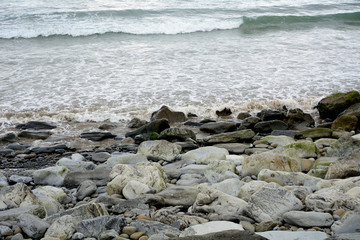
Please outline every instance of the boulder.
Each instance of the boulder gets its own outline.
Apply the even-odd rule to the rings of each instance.
[[[319,240],[323,240],[328,239],[328,235],[326,233],[317,231],[290,231],[266,231],[268,232],[264,232],[256,233],[259,235],[269,240],[299,240],[297,239],[306,240],[315,240],[313,239]]]
[[[262,121],[279,120],[284,120],[285,116],[285,113],[283,111],[267,109],[265,109],[258,113],[257,114],[257,118],[258,116],[261,120]]]
[[[77,172],[82,171],[93,170],[97,167],[96,166],[94,163],[76,159],[72,158],[61,158],[61,159],[57,161],[56,165],[59,166],[66,168],[71,172]]]
[[[275,144],[279,146],[283,146],[288,145],[294,143],[295,143],[295,141],[293,137],[285,136],[283,135],[277,136],[270,135],[262,138],[261,137],[261,141],[265,141],[267,144],[272,145],[270,144]]]
[[[234,143],[248,140],[252,139],[255,135],[255,134],[252,130],[248,129],[244,129],[246,130],[243,130],[232,132],[217,134],[209,136],[203,139],[205,143],[210,143],[208,144],[215,143]]]
[[[123,189],[129,181],[134,180],[145,184],[153,188],[156,192],[160,192],[162,190],[166,188],[166,182],[167,178],[162,168],[159,164],[155,163],[139,163],[133,166],[129,165],[121,164],[114,166],[110,174],[111,181],[107,185],[107,192],[109,195],[116,194],[121,194]]]
[[[44,187],[39,187],[41,188],[37,188],[32,191],[39,201],[41,206],[43,206],[46,211],[46,216],[50,216],[59,212],[63,210],[64,209],[63,207],[58,200],[52,197],[47,191],[42,188]]]
[[[341,219],[341,220],[336,221],[331,227],[331,229],[334,234],[351,233],[358,233],[360,228],[360,213],[352,211],[348,211]]]
[[[355,116],[348,115],[344,115],[336,118],[332,124],[331,129],[334,131],[342,130],[345,131],[351,131],[356,130],[358,122],[358,118]]]
[[[276,149],[274,151],[290,157],[298,159],[301,158],[316,158],[319,152],[319,151],[314,142],[305,140],[301,140],[303,141],[298,141],[294,143],[289,144]]]
[[[114,135],[109,132],[105,132],[107,131],[103,132],[87,132],[81,133],[80,137],[83,138],[93,141],[101,141],[105,139],[111,138],[115,138],[117,136],[115,135]]]
[[[242,120],[247,119],[245,118],[251,117],[251,114],[247,112],[241,112],[237,115],[237,119]]]
[[[91,219],[87,219],[80,222],[77,227],[77,231],[81,233],[86,237],[93,237],[99,239],[101,233],[105,232],[105,231],[113,229],[117,232],[121,232],[122,228],[127,225],[125,218],[120,216],[101,216]]]
[[[167,188],[156,195],[159,196],[163,199],[165,205],[174,206],[181,206],[188,207],[192,205],[193,205],[196,200],[199,191],[197,188],[190,186],[172,186],[168,188]]]
[[[140,118],[133,118],[126,126],[129,128],[139,128],[145,125],[146,123],[147,125],[147,121],[139,119]]]
[[[227,194],[232,195],[230,196],[238,197],[242,187],[245,183],[238,178],[231,178],[220,182],[212,184],[211,187],[220,191]]]
[[[160,139],[164,139],[170,141],[174,141],[174,140],[182,142],[187,140],[189,138],[196,140],[196,136],[194,132],[192,130],[184,128],[173,127],[171,128],[166,129],[160,133],[159,138]]]
[[[40,185],[41,185],[62,186],[66,175],[70,172],[66,167],[58,166],[54,166],[56,167],[50,167],[42,169],[37,170],[33,172],[33,177],[35,184]]]
[[[77,187],[83,182],[87,180],[92,180],[98,186],[104,186],[109,182],[110,178],[109,179],[109,174],[112,170],[107,168],[101,167],[99,167],[93,170],[76,172],[71,172],[66,175],[63,182],[63,185],[67,187]]]
[[[37,216],[40,218],[44,218],[46,215],[45,209],[42,206],[38,205],[28,205],[26,206],[21,207],[17,208],[14,208],[7,210],[0,211],[0,222],[3,221],[5,222],[10,221],[16,221],[19,216],[23,214],[29,214]]]
[[[50,186],[45,186],[39,187],[39,186],[35,189],[31,191],[36,195],[35,191],[36,192],[44,192],[44,193],[58,202],[62,204],[66,204],[70,202],[71,200],[71,195],[67,190],[66,192],[61,188]]]
[[[347,115],[359,117],[358,118],[360,117],[360,103],[355,103],[357,104],[354,104],[349,107],[343,112],[338,115],[340,116]]]
[[[18,137],[32,139],[39,139],[43,140],[46,139],[52,135],[53,134],[49,131],[40,131],[28,130],[24,130],[18,134]]]
[[[357,140],[349,136],[346,136],[339,139],[335,142],[328,148],[327,147],[325,156],[328,157],[333,157],[344,158],[352,155],[354,151],[360,149],[360,141]]]
[[[162,119],[167,119],[169,123],[184,122],[186,121],[186,117],[184,113],[182,112],[178,112],[170,110],[167,106],[162,106],[160,109],[152,113],[151,120],[152,121]]]
[[[209,146],[210,147],[203,147],[193,150],[189,151],[186,153],[182,155],[182,159],[188,162],[189,163],[206,164],[207,164],[214,160],[224,160],[226,159],[226,155],[230,154],[229,153],[226,149]]]
[[[315,212],[291,211],[290,211],[283,214],[284,221],[292,225],[309,228],[310,227],[329,227],[333,224],[334,220],[331,214],[327,213]]]
[[[257,122],[259,123],[255,124],[254,129],[255,132],[266,133],[270,133],[275,130],[284,130],[288,129],[288,125],[284,122],[279,120],[269,120],[271,121],[267,121]]]
[[[95,183],[94,182],[90,180],[85,180],[87,181],[82,182],[77,189],[75,196],[77,200],[82,201],[85,197],[90,196],[96,192],[97,191],[97,187]]]
[[[253,117],[252,116],[245,118],[241,123],[240,128],[243,129],[253,129],[255,125],[256,124],[261,121],[260,118],[256,117]]]
[[[258,176],[258,180],[260,180],[264,181],[267,179],[275,179],[281,182],[286,185],[293,186],[301,186],[306,185],[307,182],[317,182],[321,181],[321,179],[299,172],[294,172],[274,171],[266,169],[264,169],[259,172]]]
[[[167,119],[159,119],[152,121],[137,129],[133,131],[126,133],[126,135],[124,136],[134,138],[136,137],[134,136],[141,135],[145,136],[146,139],[150,139],[150,137],[154,132],[159,134],[166,129],[170,127],[169,122]]]
[[[38,130],[53,129],[57,127],[46,122],[38,121],[30,121],[24,124],[19,124],[15,127],[18,129],[31,129]]]
[[[298,138],[309,138],[316,139],[323,138],[327,138],[332,136],[332,130],[327,128],[311,128],[313,129],[304,130],[297,133],[295,137]]]
[[[189,236],[199,235],[203,235],[211,233],[220,232],[230,230],[235,230],[244,231],[244,228],[239,224],[234,223],[229,221],[211,221],[213,222],[209,222],[192,226],[184,230],[180,235],[180,237]]]
[[[23,214],[18,217],[18,222],[19,226],[26,235],[34,239],[38,239],[44,236],[44,235],[46,231],[49,227],[50,225],[45,221],[36,216],[29,214]]]
[[[343,159],[332,163],[328,168],[327,172],[325,176],[325,179],[331,179],[346,178],[360,175],[360,150],[355,150],[352,154],[351,156],[346,157]]]
[[[98,153],[93,153],[91,157],[91,159],[92,161],[102,163],[107,161],[111,156],[111,154],[107,152],[96,152]]]
[[[0,142],[5,143],[11,142],[9,143],[11,143],[16,141],[17,139],[16,135],[12,132],[6,132],[8,133],[1,134],[0,137]]]
[[[236,178],[239,176],[235,174],[235,167],[236,167],[234,163],[224,160],[215,160],[208,164],[204,175],[208,180],[208,182],[213,183],[220,182],[226,179],[232,178]]]
[[[201,124],[200,130],[204,132],[217,134],[222,133],[228,132],[235,131],[237,127],[237,124],[233,122],[209,122],[211,123],[206,123],[202,125]]]
[[[106,162],[106,167],[112,167],[118,164],[129,164],[133,165],[142,162],[148,162],[146,155],[140,153],[136,154],[128,153],[123,153],[119,154],[113,154]]]
[[[247,213],[254,219],[258,222],[267,221],[283,221],[283,213],[294,210],[300,210],[304,207],[301,202],[292,192],[287,190],[279,185],[275,183],[268,183],[253,194],[250,198],[248,202]]]
[[[174,161],[177,156],[181,153],[181,146],[177,145],[178,144],[171,143],[165,140],[156,140],[152,141],[145,141],[141,143],[138,149],[137,153],[143,154],[149,158],[160,160],[164,160],[169,162]]]
[[[151,193],[155,192],[152,188],[145,184],[137,181],[135,180],[130,180],[125,186],[122,191],[122,195],[127,199],[134,199],[138,198],[141,194]]]
[[[320,101],[316,107],[318,109],[320,116],[320,118],[324,119],[329,118],[333,120],[342,112],[352,105],[360,102],[360,96],[359,92],[355,91],[349,91],[351,92],[343,93],[339,93],[333,94],[322,99]]]
[[[289,128],[289,129],[304,130],[308,128],[309,127],[314,127],[315,123],[315,122],[311,115],[303,112],[302,110],[297,108],[298,109],[291,109],[287,112],[286,117],[286,123],[288,124]]]
[[[71,239],[72,235],[76,232],[76,227],[73,221],[73,220],[72,216],[68,215],[64,215],[52,223],[48,229],[45,234],[45,237],[50,237],[64,239]]]
[[[241,154],[245,152],[245,149],[251,148],[249,144],[239,143],[223,143],[221,144],[216,144],[212,146],[214,147],[223,148],[227,150],[228,150],[229,153],[236,154]]]
[[[7,206],[9,208],[16,208],[24,206],[33,205],[38,205],[39,201],[36,197],[31,191],[29,187],[23,183],[17,183],[17,184],[10,186],[0,188],[0,200],[4,202]]]
[[[232,113],[231,109],[230,108],[226,108],[225,106],[225,108],[221,110],[217,110],[216,113],[217,116],[222,117],[226,117],[231,115]]]

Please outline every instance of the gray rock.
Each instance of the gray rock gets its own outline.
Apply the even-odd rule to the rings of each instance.
[[[213,161],[207,165],[204,175],[208,180],[208,182],[213,183],[221,182],[222,181],[226,179],[232,178],[236,178],[239,176],[235,174],[235,167],[236,167],[234,163],[224,160],[216,160],[218,161]]]
[[[360,150],[355,150],[349,157],[345,157],[345,158],[339,161],[332,163],[329,167],[327,172],[325,176],[325,179],[333,179],[346,178],[354,176],[359,176],[360,174]]]
[[[145,232],[146,235],[149,236],[156,234],[162,233],[165,234],[171,234],[177,236],[181,233],[180,232],[177,228],[158,222],[150,221],[138,220],[133,222],[129,225],[136,227],[137,231],[141,232]]]
[[[112,167],[118,164],[131,164],[133,165],[142,162],[148,162],[146,155],[138,153],[138,154],[127,153],[124,153],[120,154],[113,154],[106,162],[106,167]]]
[[[7,180],[7,178],[1,170],[0,172],[0,188],[10,185],[9,184]]]
[[[229,153],[226,149],[213,147],[202,147],[197,149],[188,152],[182,155],[182,159],[188,162],[189,163],[206,164],[207,164],[214,160],[224,160],[226,159],[226,155],[230,154]]]
[[[14,156],[14,151],[11,149],[0,149],[0,156],[11,157],[9,156]]]
[[[166,129],[170,127],[169,122],[167,119],[160,119],[152,121],[151,122],[133,131],[126,133],[126,135],[124,136],[128,137],[135,138],[135,136],[140,135],[142,135],[146,137],[146,139],[149,139],[151,135],[155,132],[159,134]]]
[[[53,222],[48,229],[45,234],[45,237],[50,237],[64,239],[71,239],[72,235],[76,232],[76,225],[74,224],[72,216],[68,215],[64,215]]]
[[[7,236],[11,236],[13,233],[13,232],[10,227],[0,225],[0,238],[3,239],[3,237]]]
[[[247,117],[249,118],[245,118],[241,123],[241,129],[253,129],[253,128],[255,125],[256,124],[260,121],[260,118],[256,117]]]
[[[49,131],[40,131],[27,130],[20,132],[18,135],[18,137],[24,138],[35,139],[39,139],[43,140],[46,139],[52,135],[53,134]]]
[[[162,106],[160,109],[152,113],[151,120],[152,121],[162,119],[166,119],[170,122],[169,123],[181,122],[185,122],[186,121],[186,117],[184,113],[182,112],[178,112],[170,110],[167,106]]]
[[[332,136],[332,130],[327,128],[311,128],[313,129],[304,130],[297,133],[295,137],[298,138],[309,138],[316,139],[323,138],[327,138]]]
[[[284,122],[279,120],[272,120],[268,121],[263,121],[256,124],[255,124],[254,128],[255,132],[268,133],[270,133],[275,130],[284,130],[288,129],[288,125]]]
[[[303,206],[301,202],[292,192],[287,190],[279,185],[275,183],[269,183],[261,188],[253,194],[250,198],[248,202],[248,206],[247,211],[249,215],[258,222],[267,221],[279,221],[283,220],[282,215],[286,212],[293,210],[299,210],[303,208]]]
[[[23,176],[15,175],[11,175],[9,179],[10,182],[13,183],[23,183],[27,184],[31,182],[32,182],[33,178],[32,180],[32,177]]]
[[[200,174],[182,174],[180,178],[176,183],[176,185],[183,186],[191,186],[195,184],[203,183],[207,182],[207,178],[204,175]]]
[[[211,233],[226,231],[231,230],[235,230],[244,231],[243,227],[239,224],[234,223],[229,221],[211,221],[213,222],[209,222],[192,226],[184,230],[180,235],[180,237],[189,236],[199,235],[203,235]]]
[[[76,195],[77,200],[82,201],[85,197],[90,196],[96,192],[97,188],[96,184],[92,181],[91,180],[87,180],[83,182],[82,182],[77,189]]]
[[[288,145],[294,143],[295,143],[295,141],[293,137],[285,136],[276,136],[271,135],[261,138],[261,140],[265,141],[269,144],[277,144],[279,146],[283,146]]]
[[[62,186],[66,175],[70,172],[66,167],[58,166],[54,166],[56,167],[50,167],[42,169],[37,170],[33,172],[33,176],[35,184],[40,185],[41,185]]]
[[[119,239],[119,234],[113,229],[109,230],[107,230],[101,233],[98,239],[101,240],[108,240]]]
[[[77,229],[78,232],[83,233],[85,237],[92,237],[99,238],[101,233],[105,232],[106,230],[110,230],[112,229],[116,231],[116,232],[120,232],[124,226],[126,226],[127,222],[126,222],[125,218],[124,218],[120,216],[101,216],[96,218],[84,220],[79,223]]]
[[[87,180],[92,180],[98,186],[105,186],[109,181],[110,180],[109,175],[111,171],[111,169],[103,168],[104,167],[99,167],[94,170],[89,171],[73,172],[67,174],[64,179],[64,186],[69,187],[77,187],[83,182]]]
[[[206,123],[202,125],[201,124],[200,130],[204,132],[217,134],[222,133],[228,132],[235,131],[237,127],[237,124],[233,122],[209,122],[211,123]]]
[[[246,201],[248,201],[255,192],[260,189],[267,184],[265,181],[252,181],[245,183],[240,189],[240,190],[237,196],[242,199]]]
[[[139,197],[140,195],[148,193],[153,193],[156,191],[152,189],[152,188],[145,184],[137,181],[135,180],[130,180],[125,186],[122,191],[123,196],[127,199],[134,199]]]
[[[130,200],[123,200],[119,203],[116,205],[112,207],[112,212],[119,214],[121,214],[131,210],[132,209],[149,210],[149,205],[142,202],[138,199],[134,199]]]
[[[129,128],[139,128],[145,125],[146,123],[147,125],[147,121],[139,119],[140,118],[133,118],[126,126]]]
[[[333,224],[334,220],[331,214],[327,213],[313,212],[293,211],[289,211],[284,214],[283,217],[286,222],[293,225],[303,227],[329,227]]]
[[[15,235],[11,237],[11,240],[23,240],[24,238],[21,233],[19,233],[15,234]]]
[[[163,160],[170,162],[174,161],[177,156],[181,153],[181,146],[177,145],[178,144],[171,143],[165,140],[157,140],[153,141],[145,141],[140,144],[138,148],[138,153],[142,154],[148,157],[149,158]]]
[[[181,169],[185,166],[186,162],[185,160],[181,160],[179,161],[178,161],[164,165],[163,168],[169,180],[170,179],[178,179],[180,177],[181,173]]]
[[[237,143],[224,143],[222,144],[216,144],[212,146],[214,147],[223,148],[228,150],[230,152],[228,153],[237,154],[241,154],[245,152],[245,149],[251,148],[249,144]]]
[[[63,150],[66,151],[68,150],[68,148],[67,146],[63,144],[59,144],[59,145],[52,146],[38,147],[31,148],[31,152],[36,153],[34,154],[51,153],[55,153],[55,152]]]
[[[15,142],[17,139],[16,135],[12,132],[7,132],[9,133],[1,134],[0,137],[0,142],[6,143],[7,142]]]
[[[227,231],[226,231],[211,233],[203,235],[194,236],[190,236],[175,238],[168,238],[171,240],[230,240],[228,239],[235,240],[265,240],[266,238],[260,236],[249,232],[247,231],[229,230]],[[153,239],[152,237],[148,240],[158,240],[167,239],[165,238],[155,238]]]
[[[50,226],[48,223],[41,219],[36,216],[29,214],[23,214],[18,217],[18,222],[19,226],[26,235],[32,238],[39,238],[43,237],[46,231],[49,227]]]
[[[16,221],[18,217],[22,214],[27,214],[25,213],[31,214],[37,216],[41,218],[44,218],[46,214],[45,210],[42,206],[36,205],[30,205],[22,207],[6,210],[0,211],[0,221]]]
[[[194,132],[192,130],[184,128],[173,127],[171,128],[166,129],[160,133],[159,138],[160,139],[164,139],[169,141],[173,141],[175,140],[183,142],[190,138],[194,140],[196,140],[196,136]]]
[[[97,162],[98,162],[102,163],[107,161],[111,156],[112,155],[107,152],[97,152],[99,153],[94,153],[92,156],[92,161]]]
[[[63,206],[57,200],[50,196],[50,194],[45,190],[41,188],[37,188],[32,191],[37,198],[39,199],[40,203],[40,205],[44,207],[46,211],[46,215],[49,216],[50,216],[59,212],[63,210]]]
[[[280,136],[282,135],[290,137],[295,137],[296,135],[299,131],[295,130],[273,130],[271,133],[271,135],[276,136]]]
[[[244,129],[246,130],[243,130],[232,132],[217,134],[209,136],[203,139],[205,143],[210,143],[208,144],[217,143],[234,143],[252,139],[255,135],[255,134],[252,130],[248,129]]]
[[[29,187],[23,183],[17,183],[17,184],[10,186],[0,188],[0,200],[4,202],[8,207],[9,208],[15,208],[28,205],[35,205],[40,204],[38,200],[31,191]]]
[[[195,201],[199,192],[197,188],[188,186],[172,186],[168,188],[167,188],[156,195],[162,197],[164,201],[164,204],[172,206],[181,206],[188,207],[194,204]]]
[[[96,165],[94,163],[90,162],[66,158],[61,158],[61,159],[57,161],[56,165],[59,166],[65,167],[66,168],[72,172],[77,172],[90,170],[94,170],[96,167]]]
[[[335,234],[350,233],[354,233],[359,232],[360,228],[360,214],[357,212],[350,211],[345,214],[341,220],[337,221],[332,225],[331,229],[334,233]]]
[[[84,234],[80,233],[81,232],[77,232],[73,234],[72,239],[73,240],[81,240],[85,238]]]
[[[19,124],[15,127],[18,129],[33,129],[37,130],[52,129],[56,128],[57,127],[46,122],[36,121],[30,121],[24,124]]]
[[[101,141],[105,139],[111,138],[115,138],[116,136],[109,132],[84,132],[86,133],[81,133],[80,137],[83,138],[85,138],[89,140],[96,141]]]
[[[218,183],[212,184],[211,187],[216,189],[220,191],[230,195],[236,197],[238,196],[241,188],[245,183],[238,178],[230,178]]]
[[[313,239],[320,240],[324,240],[328,238],[327,234],[323,232],[313,231],[300,231],[296,232],[290,231],[269,231],[265,232],[257,232],[256,234],[266,238],[266,239],[271,240],[299,240],[297,239],[306,240],[315,240]]]

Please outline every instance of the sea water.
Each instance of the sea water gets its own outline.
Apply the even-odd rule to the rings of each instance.
[[[186,113],[191,112],[203,117],[214,116],[215,111],[229,106],[234,113],[245,111],[253,112],[264,108],[299,107],[310,113],[320,98],[331,93],[360,89],[360,0],[222,0],[60,0],[0,0],[0,122],[3,129],[18,123],[34,120],[42,120],[54,122],[75,121],[107,121],[116,122],[137,117],[148,119],[151,112],[164,105]]]

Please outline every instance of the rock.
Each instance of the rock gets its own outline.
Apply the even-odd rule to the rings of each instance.
[[[46,211],[46,215],[49,216],[50,216],[59,212],[63,210],[63,207],[58,200],[52,197],[50,193],[43,189],[45,187],[39,187],[41,188],[37,188],[32,191],[35,196],[36,196],[40,203],[40,205],[44,207]]]
[[[199,192],[197,188],[189,186],[172,186],[168,188],[167,188],[156,195],[159,196],[164,200],[164,204],[170,206],[181,206],[188,207],[194,204],[195,201]]]
[[[231,115],[232,113],[231,109],[229,108],[225,108],[221,110],[217,110],[216,112],[216,115],[220,117],[226,117]]]
[[[260,118],[256,117],[251,117],[251,116],[246,118],[241,122],[240,127],[240,129],[253,129],[255,125],[256,124],[261,121]]]
[[[183,142],[176,142],[174,143],[182,147],[182,151],[188,152],[186,151],[197,149],[199,147],[196,141],[195,141],[191,139],[187,139],[187,141]]]
[[[77,187],[83,182],[87,180],[92,180],[98,186],[105,186],[109,181],[110,180],[109,175],[111,171],[111,169],[103,168],[104,167],[99,167],[94,170],[77,172],[72,172],[67,174],[63,182],[63,185],[67,187]]]
[[[182,174],[180,178],[176,183],[176,185],[183,186],[189,186],[196,185],[198,184],[207,182],[207,178],[201,174]]]
[[[257,233],[257,234],[269,240],[299,240],[297,239],[306,240],[315,240],[313,239],[320,240],[324,240],[328,238],[327,234],[323,232],[313,231],[299,231],[295,232],[291,231],[269,231],[265,232]]]
[[[342,112],[352,105],[360,102],[360,96],[359,92],[355,91],[349,91],[351,92],[333,94],[322,99],[320,101],[316,107],[318,109],[320,116],[320,118],[324,119],[329,118],[333,120],[334,119]]]
[[[43,140],[46,139],[52,135],[53,134],[49,131],[40,131],[27,130],[20,132],[18,135],[18,137],[24,138],[35,139],[39,139]]]
[[[106,166],[108,167],[112,167],[118,164],[129,164],[133,165],[142,162],[148,162],[146,155],[140,153],[136,154],[128,153],[124,153],[120,154],[112,155],[106,162]]]
[[[204,137],[204,142],[207,143],[234,143],[252,139],[255,135],[255,134],[252,130],[248,129],[244,129],[246,130],[243,130],[232,132],[217,134],[209,136],[205,138]]]
[[[345,193],[348,195],[352,196],[352,197],[360,199],[360,187],[354,187],[352,188],[348,191]]]
[[[170,110],[167,106],[163,106],[157,111],[153,112],[151,117],[151,121],[162,119],[166,119],[170,122],[168,123],[184,122],[186,121],[186,117],[184,113],[182,112],[178,112]]]
[[[0,170],[0,189],[3,187],[10,185],[9,184],[7,180],[7,178],[4,174],[4,172]]]
[[[272,136],[282,136],[282,135],[294,138],[299,131],[297,130],[273,130],[271,133]]]
[[[358,118],[355,116],[348,115],[344,115],[335,119],[331,127],[332,130],[335,131],[340,130],[347,131],[351,131],[356,130],[358,122]]]
[[[327,128],[312,128],[314,129],[310,129],[298,132],[295,137],[298,138],[309,138],[316,139],[323,138],[327,138],[332,136],[332,130]]]
[[[105,139],[111,138],[115,138],[117,136],[115,135],[114,135],[109,132],[83,132],[85,133],[81,133],[80,138],[85,138],[89,140],[96,141],[101,141]]]
[[[16,185],[0,188],[0,200],[4,202],[7,206],[9,208],[16,208],[29,205],[38,205],[39,203],[38,199],[34,195],[31,191],[29,187],[23,183],[17,183]]]
[[[52,129],[56,128],[57,127],[46,122],[36,121],[30,121],[24,124],[19,124],[15,127],[18,129],[33,129],[37,130]]]
[[[213,183],[219,182],[229,178],[236,178],[239,176],[235,174],[235,164],[225,160],[215,160],[208,164],[204,175],[208,180],[208,182]]]
[[[223,148],[227,150],[228,150],[229,153],[236,154],[241,154],[245,152],[245,148],[246,149],[250,148],[249,144],[237,143],[225,143],[221,144],[216,144],[212,146],[214,147]]]
[[[15,175],[11,175],[9,179],[10,183],[21,183],[30,184],[28,183],[32,182],[32,177],[23,176]]]
[[[139,119],[140,118],[133,118],[126,126],[129,128],[139,128],[145,125],[146,123],[147,125],[147,121]]]
[[[254,127],[254,131],[257,132],[265,133],[269,133],[275,130],[284,130],[288,129],[288,125],[284,122],[279,120],[269,120],[271,121],[266,121],[258,122]]]
[[[328,147],[337,141],[336,139],[330,138],[321,138],[317,140],[316,139],[315,143],[317,147],[323,146],[324,147]]]
[[[352,155],[341,160],[332,163],[329,167],[325,176],[325,179],[331,179],[346,178],[354,176],[359,176],[360,174],[360,150],[355,150],[352,154]]]
[[[54,153],[60,150],[64,150],[66,151],[70,149],[65,145],[63,144],[58,144],[60,145],[51,146],[41,147],[37,147],[31,148],[31,152],[36,153],[34,154],[50,153]]]
[[[284,221],[292,225],[303,227],[330,227],[333,223],[334,221],[332,215],[328,213],[314,212],[292,211],[290,211],[283,214]]]
[[[61,159],[57,161],[56,165],[59,166],[63,167],[67,169],[71,172],[78,172],[83,171],[94,170],[96,167],[95,163],[83,161],[81,160],[65,158],[61,158]]]
[[[170,240],[230,240],[228,239],[235,240],[263,240],[267,239],[260,236],[246,231],[232,230],[228,230],[226,231],[216,232],[203,235],[188,236],[179,238],[170,238]]]
[[[0,237],[1,239],[5,239],[6,236],[10,236],[13,235],[13,232],[9,227],[0,225]]]
[[[316,158],[319,151],[315,143],[311,141],[304,140],[302,141],[298,141],[294,143],[287,145],[283,146],[280,148],[275,149],[274,152],[277,152],[290,157],[298,159],[301,158]]]
[[[146,139],[150,139],[150,137],[154,132],[159,134],[163,131],[168,128],[170,128],[169,121],[166,119],[158,119],[153,121],[131,132],[126,133],[126,135],[124,136],[134,138],[136,137],[134,136],[141,135],[145,136]]]
[[[282,111],[266,109],[265,109],[258,113],[257,114],[257,118],[258,116],[261,120],[262,121],[279,120],[284,120],[285,116],[285,113]]]
[[[11,157],[15,155],[14,151],[11,149],[0,149],[0,156]]]
[[[192,207],[192,212],[210,213],[214,213],[225,218],[236,219],[243,214],[245,209],[249,205],[243,200],[232,196],[212,188],[202,186],[200,190],[201,191],[197,196],[196,200]]]
[[[207,164],[214,160],[224,160],[226,159],[226,155],[230,154],[229,153],[226,149],[209,146],[210,147],[203,147],[193,150],[190,151],[182,155],[182,159],[188,162],[189,163],[206,164]]]
[[[220,191],[235,197],[238,197],[241,187],[246,183],[237,178],[230,178],[218,183],[212,184],[211,187],[216,189]]]
[[[137,231],[136,227],[132,226],[126,226],[122,229],[122,233],[127,234],[129,236]]]
[[[242,164],[242,171],[241,175],[244,177],[245,176],[258,175],[262,169],[269,169],[275,171],[297,172],[301,171],[301,167],[298,161],[295,159],[279,153],[271,152],[272,151],[263,153],[254,154],[245,158]]]
[[[99,238],[101,233],[107,231],[105,230],[109,230],[113,229],[117,232],[120,232],[125,225],[127,224],[125,218],[124,218],[120,216],[102,216],[91,219],[83,220],[78,224],[77,231],[81,233],[86,237],[92,237]]]
[[[17,139],[16,135],[12,132],[8,132],[4,134],[1,134],[0,137],[0,142],[6,143],[9,142],[11,143],[16,141]]]
[[[360,228],[360,214],[357,212],[349,211],[351,212],[348,212],[343,216],[341,220],[335,222],[331,227],[331,229],[334,234],[351,233],[358,233]]]
[[[119,234],[114,230],[112,228],[111,230],[107,230],[101,233],[99,237],[99,240],[106,240],[119,239]],[[120,239],[121,240],[121,237]]]
[[[149,205],[144,203],[138,199],[133,199],[129,200],[123,200],[119,203],[111,208],[113,213],[122,214],[131,210],[135,210],[138,216],[144,213],[145,212],[147,216],[149,212]]]
[[[42,206],[38,205],[27,205],[27,206],[16,208],[14,208],[7,210],[0,211],[0,221],[16,221],[19,216],[23,214],[31,214],[39,217],[40,218],[44,218],[46,214],[45,210]]]
[[[360,142],[360,134],[355,134],[357,135],[353,135],[352,138],[354,140]]]
[[[349,107],[343,112],[338,115],[340,116],[347,115],[359,117],[358,118],[360,117],[360,103],[355,103],[357,104],[354,104]]]
[[[292,192],[296,197],[302,201],[305,201],[306,197],[314,192],[313,191],[309,186],[285,186],[284,188]]]
[[[294,186],[302,186],[306,184],[308,182],[317,182],[321,181],[321,179],[299,172],[294,172],[274,171],[266,169],[264,169],[259,172],[258,176],[258,180],[260,180],[264,181],[267,179],[272,178],[284,183],[285,185]]]
[[[352,155],[355,150],[360,149],[360,142],[353,138],[349,136],[346,136],[339,139],[330,146],[330,148],[327,148],[325,157],[335,157],[344,158]]]
[[[157,140],[153,141],[146,141],[141,143],[138,149],[138,154],[142,154],[148,157],[155,159],[164,160],[169,162],[174,161],[177,156],[181,153],[181,146],[177,145],[178,144],[171,143],[165,140]]]
[[[48,229],[45,234],[45,237],[51,237],[63,239],[71,239],[72,235],[76,232],[76,227],[74,223],[73,224],[73,220],[72,216],[68,215],[64,215],[52,223]]]
[[[160,139],[164,139],[170,141],[174,141],[174,140],[182,142],[187,140],[189,138],[196,140],[196,136],[194,132],[192,130],[184,128],[173,127],[171,128],[166,129],[160,133],[159,138]]]
[[[213,222],[209,222],[192,226],[184,230],[180,235],[180,237],[188,236],[201,235],[218,232],[230,230],[235,230],[244,231],[243,227],[239,224],[227,221],[211,221]]]
[[[91,157],[92,161],[97,162],[98,162],[102,163],[107,161],[111,156],[112,155],[107,152],[98,152],[91,155],[93,156]]]
[[[156,192],[160,192],[162,190],[166,188],[166,182],[167,178],[163,170],[159,164],[155,163],[139,163],[133,166],[123,164],[119,164],[113,167],[112,172],[111,170],[110,177],[111,181],[107,185],[107,192],[109,195],[116,194],[121,194],[123,189],[129,181],[134,180],[145,184],[155,189]]]
[[[258,190],[260,189],[267,184],[265,181],[252,181],[245,183],[240,189],[240,190],[237,196],[242,199],[246,201],[248,201],[253,194]]]
[[[41,185],[62,186],[66,175],[70,172],[67,168],[60,166],[56,166],[54,167],[50,167],[42,169],[37,170],[33,172],[33,177],[35,184],[40,185]]]
[[[36,216],[29,214],[23,214],[18,217],[18,222],[19,226],[26,235],[32,238],[38,239],[39,238],[43,237],[46,231],[49,227],[50,226],[48,223],[41,219]]]
[[[285,136],[276,136],[271,135],[261,138],[261,141],[265,141],[267,144],[272,145],[270,144],[275,144],[279,146],[283,146],[288,145],[294,143],[295,143],[295,141],[293,137]]]
[[[122,191],[123,196],[127,199],[133,199],[138,198],[141,194],[152,193],[155,191],[152,188],[145,184],[134,180],[130,180],[125,186]]]
[[[134,221],[129,225],[136,227],[137,231],[142,232],[144,232],[146,235],[151,236],[155,234],[163,233],[164,234],[169,234],[177,236],[180,234],[180,231],[176,228],[159,222],[142,220],[136,220],[138,221]]]
[[[288,125],[290,129],[304,130],[308,128],[309,127],[314,127],[315,123],[315,122],[311,115],[309,114],[304,113],[302,110],[297,108],[298,109],[291,109],[287,112],[286,117],[286,122]]]
[[[280,221],[284,219],[282,215],[286,212],[293,210],[300,210],[304,207],[301,202],[292,192],[287,190],[279,185],[275,183],[269,183],[264,186],[253,194],[250,198],[248,202],[247,213],[254,219],[258,222],[265,221]]]
[[[217,134],[222,133],[228,132],[235,131],[237,127],[237,124],[233,122],[209,122],[211,123],[206,123],[202,125],[201,124],[200,130],[204,132]]]
[[[76,200],[82,201],[85,197],[90,196],[96,192],[97,191],[97,187],[95,183],[94,182],[90,180],[85,180],[87,181],[82,182],[77,189],[75,196],[78,199]]]

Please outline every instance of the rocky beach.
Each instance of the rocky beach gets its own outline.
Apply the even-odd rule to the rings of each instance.
[[[316,117],[299,109],[266,109],[255,113],[241,112],[235,116],[232,109],[228,108],[216,110],[217,119],[204,119],[195,112],[186,114],[164,106],[152,114],[150,119],[133,119],[125,124],[113,122],[99,123],[95,122],[89,123],[96,130],[83,132],[75,137],[62,136],[57,124],[34,120],[8,128],[0,137],[0,239],[18,240],[27,239],[61,240],[66,239],[106,240],[111,239],[155,240],[246,239],[334,239],[360,239],[360,94],[356,91],[328,95],[316,104]],[[70,123],[62,122],[62,127]]]

